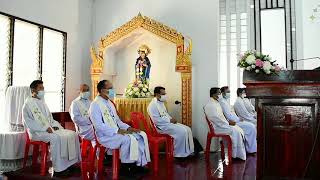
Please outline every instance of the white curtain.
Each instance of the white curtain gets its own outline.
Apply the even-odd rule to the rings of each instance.
[[[22,119],[22,108],[25,101],[27,97],[31,96],[31,92],[29,87],[25,86],[12,86],[7,89],[6,93],[5,106],[5,115],[4,119],[5,123],[2,124],[6,125],[7,123],[7,128],[12,131],[23,131],[24,129]]]

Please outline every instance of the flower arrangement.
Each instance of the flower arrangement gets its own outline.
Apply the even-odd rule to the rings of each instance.
[[[127,88],[125,90],[125,97],[130,98],[146,98],[151,96],[151,93],[149,89],[149,85],[148,81],[136,81],[134,82],[129,84]]]
[[[261,53],[254,50],[253,50],[245,52],[243,55],[240,55],[240,60],[238,64],[239,68],[243,68],[247,71],[253,71],[256,73],[264,72],[266,74],[278,74],[281,70],[285,70],[283,68],[279,68],[281,67],[275,62],[277,61],[273,60],[272,59],[269,55],[265,55]]]

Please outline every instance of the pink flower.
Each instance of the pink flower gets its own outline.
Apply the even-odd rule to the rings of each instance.
[[[277,72],[281,71],[281,69],[277,64],[275,67],[275,71]]]
[[[261,68],[262,66],[263,68],[263,61],[261,59],[257,59],[255,63],[256,66]]]

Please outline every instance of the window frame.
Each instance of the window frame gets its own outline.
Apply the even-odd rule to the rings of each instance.
[[[34,22],[15,16],[5,13],[0,11],[0,15],[2,15],[8,17],[10,21],[9,44],[9,55],[8,60],[9,66],[8,70],[10,73],[8,78],[7,87],[12,86],[13,82],[13,61],[14,51],[13,53],[14,47],[14,35],[15,21],[17,20],[37,26],[39,29],[39,34],[40,32],[39,39],[39,60],[38,65],[39,79],[42,80],[42,71],[43,49],[43,33],[44,29],[48,29],[62,34],[63,36],[63,58],[62,56],[63,62],[62,61],[63,67],[63,81],[61,96],[62,103],[61,106],[61,111],[65,111],[66,97],[65,98],[66,92],[66,68],[67,46],[67,32],[62,31],[45,25]]]

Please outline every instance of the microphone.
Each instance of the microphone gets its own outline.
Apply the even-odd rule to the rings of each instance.
[[[181,106],[181,102],[177,100],[175,102],[176,105],[180,104]]]
[[[291,58],[290,60],[291,66],[291,70],[293,70],[293,63],[295,62],[307,60],[317,59],[320,60],[320,57],[313,57],[309,58],[297,59],[295,60]],[[319,67],[317,68],[316,69],[317,71],[320,67]]]

